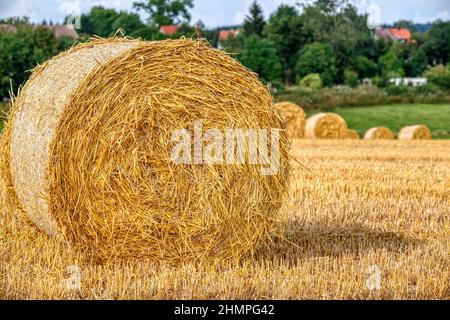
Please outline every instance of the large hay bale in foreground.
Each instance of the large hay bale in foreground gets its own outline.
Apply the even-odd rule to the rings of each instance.
[[[391,130],[385,127],[374,127],[376,128],[372,128],[367,131],[364,137],[365,140],[392,140],[394,139],[394,135]]]
[[[359,134],[356,130],[352,129],[348,129],[346,133],[346,137],[345,138],[349,140],[359,140],[360,138]]]
[[[287,127],[287,134],[290,139],[303,139],[305,136],[305,132],[306,118],[304,110],[296,104],[291,102],[280,102],[275,105],[282,118],[285,122]]]
[[[399,134],[399,140],[430,140],[432,139],[432,135],[431,131],[427,126],[423,125],[416,125],[414,126],[409,126],[402,129]]]
[[[173,40],[150,42],[122,39],[107,39],[93,41],[76,47],[54,58],[36,69],[14,103],[7,126],[5,150],[8,161],[5,171],[11,190],[10,195],[38,227],[50,235],[66,240],[84,256],[101,262],[117,258],[143,258],[171,263],[186,261],[234,260],[254,251],[274,228],[273,223],[288,187],[288,144],[283,123],[275,110],[272,97],[255,75],[226,54],[212,48],[203,41]],[[236,162],[211,164],[202,162],[202,143],[192,142],[187,151],[197,150],[191,162],[176,165],[172,154],[175,143],[172,136],[176,130],[185,130],[185,142],[197,137],[198,123],[204,131],[217,128],[219,134],[231,128],[244,130],[276,128],[269,137],[280,131],[278,170],[268,175],[261,174],[266,165]],[[244,152],[250,151],[246,144]]]
[[[308,119],[306,125],[305,134],[308,139],[345,139],[347,132],[347,125],[344,119],[338,115],[333,113],[319,113]]]

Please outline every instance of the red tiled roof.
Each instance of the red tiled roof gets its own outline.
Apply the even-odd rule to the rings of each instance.
[[[399,29],[397,28],[393,28],[389,30],[397,39],[402,40],[410,41],[411,39],[411,33],[408,29],[404,28]]]
[[[165,25],[160,27],[160,32],[163,34],[170,36],[176,33],[178,29],[179,28],[175,25]]]
[[[231,36],[236,36],[238,35],[240,30],[236,29],[231,29],[229,30],[224,30],[220,31],[219,36],[219,41],[225,41]]]
[[[381,29],[377,29],[375,33],[378,38],[381,38],[387,40],[399,41],[403,41],[410,42],[411,40],[411,33],[408,29],[404,28],[398,29],[400,28],[383,29],[379,28]]]

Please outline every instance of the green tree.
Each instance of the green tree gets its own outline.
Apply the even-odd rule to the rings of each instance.
[[[370,59],[377,58],[377,48],[376,43],[370,31],[367,27],[367,16],[358,14],[357,8],[351,4],[345,3],[345,5],[336,16],[337,25],[334,25],[328,39],[325,41],[332,45],[336,58],[336,66],[338,69],[338,82],[345,81],[345,69],[354,69],[355,59],[358,56],[364,56]]]
[[[119,13],[117,17],[114,21],[112,25],[112,29],[115,33],[118,29],[123,29],[125,32],[131,36],[136,36],[137,31],[140,30],[145,27],[138,14],[134,13],[130,13],[123,11]]]
[[[193,8],[193,0],[146,0],[144,1],[134,2],[132,6],[138,10],[143,10],[149,14],[149,23],[159,25],[157,26],[166,25],[170,25],[175,24],[186,23],[190,21],[191,17],[189,10]]]
[[[89,14],[82,14],[80,20],[80,25],[81,29],[79,31],[80,34],[92,35],[95,33],[93,27],[91,23]],[[72,19],[72,17],[67,16],[64,21],[65,25],[66,24],[69,22],[68,19]]]
[[[376,42],[367,26],[367,15],[361,15],[351,1],[345,0],[317,0],[303,5],[303,11],[301,15],[301,19],[303,23],[303,34],[308,36],[303,38],[307,41],[302,42],[305,44],[312,42],[327,43],[331,45],[335,54],[337,71],[336,82],[344,82],[344,69],[354,69],[355,61],[355,57],[361,55],[373,60],[378,60],[379,50]]]
[[[412,32],[417,32],[417,28],[413,21],[407,20],[400,20],[396,22],[395,22],[393,26],[395,28],[405,28],[411,31]]]
[[[58,52],[58,41],[55,37],[53,33],[47,27],[42,26],[35,29],[32,33],[32,37],[33,41],[32,45],[33,51],[33,56],[32,60],[38,63],[46,60],[50,57],[54,55]]]
[[[249,11],[249,15],[247,15],[243,24],[243,31],[246,36],[256,35],[261,36],[263,35],[264,25],[265,27],[265,22],[262,8],[259,3],[255,0],[252,4]]]
[[[12,17],[4,19],[0,19],[0,23],[5,24],[11,24],[17,26],[25,26],[30,25],[30,21],[29,17],[25,16],[21,16],[23,17]]]
[[[450,60],[450,21],[444,22],[439,20],[433,24],[426,36],[426,41],[424,45],[424,49],[427,55],[429,60],[429,64],[433,65],[440,64],[447,64]]]
[[[268,40],[260,38],[259,36],[254,35],[249,37],[245,41],[245,48],[240,58],[242,64],[258,74],[263,81],[272,81],[281,79],[282,70],[282,66],[277,54],[274,44]]]
[[[289,83],[294,81],[294,71],[296,64],[299,50],[301,49],[303,45],[311,42],[312,38],[304,33],[305,29],[301,17],[300,17],[296,8],[288,5],[281,5],[271,16],[264,30],[264,34],[267,39],[274,43],[284,68],[284,80]]]
[[[241,33],[239,33],[239,34],[235,36],[230,34],[226,40],[225,41],[221,41],[222,46],[226,49],[226,51],[233,53],[237,53],[242,54],[245,48],[245,43],[246,37]]]
[[[115,33],[118,30],[114,30],[114,23],[119,16],[119,14],[113,9],[106,9],[101,6],[97,6],[92,8],[90,12],[86,15],[82,15],[81,20],[81,32],[83,33],[95,35],[102,37],[107,37]]]
[[[29,70],[33,69],[36,65],[42,63],[58,52],[58,43],[53,34],[47,28],[43,27],[33,30],[29,27],[19,26],[16,32],[0,32],[0,98],[8,98],[10,88],[15,93],[18,89],[28,78],[30,74]]]
[[[320,43],[314,43],[308,45],[302,49],[295,69],[298,81],[309,74],[315,73],[319,73],[325,87],[335,83],[337,74],[336,63],[336,59],[331,45]]]
[[[183,23],[179,25],[177,31],[174,35],[170,36],[172,37],[170,38],[177,39],[183,36],[186,37],[191,38],[195,37],[196,33],[195,27],[192,26],[187,23]]]
[[[305,4],[301,3],[303,10],[302,17],[304,18],[306,27],[314,36],[314,41],[319,42],[331,40],[331,35],[334,31],[335,28],[348,21],[341,19],[343,14],[351,5],[349,0],[316,0],[314,1],[304,1]]]
[[[356,71],[360,76],[362,78],[371,78],[377,75],[378,68],[376,63],[365,56],[360,55],[355,58],[355,61],[353,65],[353,66]]]
[[[67,36],[64,36],[58,39],[58,41],[57,52],[61,52],[66,50],[70,48],[76,43],[77,43],[77,40],[71,37]]]
[[[146,25],[148,26],[144,26],[141,28],[136,30],[130,34],[134,37],[139,38],[146,40],[151,40],[151,41],[164,39],[164,36],[160,33],[158,28],[154,25]]]
[[[313,2],[313,6],[317,7],[324,14],[330,16],[337,17],[338,13],[345,9],[349,4],[350,0],[316,0]]]
[[[423,49],[419,48],[420,49],[414,49],[410,54],[410,55],[406,61],[405,60],[404,67],[405,75],[410,77],[414,77],[421,76],[423,73],[428,67],[428,62],[427,57]]]
[[[352,70],[346,69],[344,72],[344,83],[348,86],[352,87],[356,87],[358,84],[359,77],[357,73],[356,72]]]
[[[404,76],[404,71],[402,67],[402,61],[398,58],[393,49],[391,49],[379,59],[379,66],[381,73],[385,78],[396,77],[400,77]]]

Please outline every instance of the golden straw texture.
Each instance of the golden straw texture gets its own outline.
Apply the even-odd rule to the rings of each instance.
[[[308,139],[345,139],[347,132],[347,125],[344,119],[338,115],[333,113],[321,113],[315,115],[307,120],[305,133]]]
[[[171,263],[185,261],[234,260],[252,252],[269,237],[288,185],[288,144],[284,124],[274,109],[272,97],[255,75],[226,54],[212,48],[205,42],[185,39],[149,42],[115,38],[91,41],[56,57],[37,69],[20,93],[13,106],[6,129],[7,141],[4,148],[8,155],[6,174],[10,187],[10,195],[38,227],[50,235],[63,237],[86,257],[102,262],[120,258],[144,258]],[[278,174],[266,176],[261,175],[261,165],[244,164],[198,165],[175,165],[171,159],[172,144],[171,137],[174,130],[191,129],[196,121],[201,121],[204,131],[212,128],[224,131],[228,128],[251,129],[281,129],[280,154],[280,167]]]
[[[360,138],[359,134],[356,130],[350,129],[348,129],[346,135],[346,139],[349,140],[359,140]]]
[[[304,110],[299,106],[291,102],[280,102],[275,105],[282,118],[286,122],[288,137],[291,139],[303,139],[305,136],[305,132],[306,118]]]
[[[375,127],[377,128],[372,128],[367,131],[364,137],[365,140],[392,140],[394,139],[394,135],[391,130],[385,127]]]
[[[414,125],[416,126],[412,126],[406,127],[401,130],[399,134],[399,140],[430,140],[432,139],[432,135],[430,130],[427,126],[423,125]]]

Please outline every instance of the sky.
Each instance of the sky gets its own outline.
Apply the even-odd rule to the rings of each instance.
[[[33,22],[40,22],[44,19],[62,23],[64,16],[87,12],[93,5],[101,5],[118,10],[124,10],[131,11],[134,0],[14,0],[0,0],[0,18],[5,18],[13,16],[29,16]],[[361,12],[375,12],[375,16],[379,23],[392,23],[401,19],[411,20],[418,23],[432,22],[438,19],[450,20],[450,0],[353,0]],[[201,20],[209,27],[241,24],[253,0],[194,0],[195,8],[191,11],[193,23]],[[258,0],[267,18],[281,4],[294,4],[300,0]],[[301,0],[303,3],[312,0]]]

